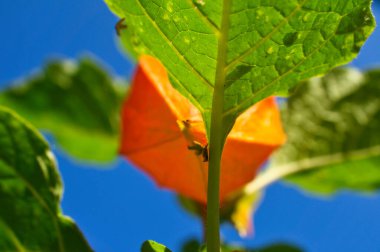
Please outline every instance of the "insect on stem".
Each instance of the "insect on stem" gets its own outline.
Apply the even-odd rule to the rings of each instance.
[[[188,145],[188,150],[190,150],[194,151],[197,156],[200,156],[200,154],[203,158],[203,162],[208,162],[209,158],[208,144],[202,146],[202,144],[196,141],[193,141],[193,145],[189,146]]]

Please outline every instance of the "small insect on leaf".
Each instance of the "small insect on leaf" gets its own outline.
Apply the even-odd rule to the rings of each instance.
[[[121,31],[127,28],[128,26],[124,23],[125,19],[126,18],[122,18],[116,23],[115,28],[116,32],[119,37],[121,35]]]

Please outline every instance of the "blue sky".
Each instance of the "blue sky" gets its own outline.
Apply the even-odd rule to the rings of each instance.
[[[140,245],[145,239],[153,239],[168,245],[174,251],[178,251],[181,243],[190,237],[200,237],[200,223],[179,208],[174,195],[170,192],[157,189],[153,182],[122,159],[103,167],[81,163],[69,157],[54,145],[54,140],[50,139],[58,160],[60,168],[65,184],[65,193],[62,206],[65,213],[75,219],[95,250],[100,252],[139,251]],[[17,0],[0,2],[0,86],[4,86],[39,69],[46,60],[53,58],[69,58],[76,59],[83,55],[91,54],[102,63],[112,74],[129,78],[133,71],[133,65],[118,49],[115,33],[113,27],[117,19],[109,12],[102,0]],[[223,227],[223,237],[230,241],[254,246],[258,246],[279,241],[294,243],[311,252],[361,251],[366,252],[380,251],[380,195],[363,195],[346,192],[328,198],[318,197],[302,192],[291,186],[280,183],[276,183],[268,188],[264,199],[255,217],[255,238],[241,239],[231,227]],[[380,32],[378,29],[368,42],[353,65],[362,68],[369,68],[380,64]],[[376,4],[374,11],[380,16],[380,6]]]

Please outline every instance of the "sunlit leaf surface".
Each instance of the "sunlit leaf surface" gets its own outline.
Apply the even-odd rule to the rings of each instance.
[[[136,57],[143,54],[149,54],[159,59],[168,70],[172,85],[188,98],[199,109],[205,120],[207,130],[209,130],[214,89],[217,77],[225,86],[223,111],[225,134],[229,131],[238,115],[255,103],[273,94],[286,90],[302,80],[324,73],[334,66],[349,62],[356,56],[361,46],[374,28],[374,20],[371,14],[370,6],[371,0],[289,0],[285,1],[269,0],[264,1],[258,0],[185,0],[181,1],[165,0],[106,0],[110,8],[121,18],[125,18],[124,24],[128,27],[121,31],[123,43],[130,53]]]

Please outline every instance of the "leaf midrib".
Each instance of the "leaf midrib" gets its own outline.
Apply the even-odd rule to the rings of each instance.
[[[310,158],[304,159],[291,163],[272,168],[279,169],[283,169],[280,167],[291,167],[289,166],[296,167],[293,169],[301,170],[305,170],[317,167],[332,165],[337,164],[341,162],[348,161],[355,161],[362,160],[378,156],[380,156],[380,145],[376,145],[367,148],[359,149],[346,152],[338,152],[326,155],[318,156]]]
[[[286,164],[282,165],[276,165],[271,167],[260,175],[254,180],[245,187],[244,191],[248,193],[253,193],[260,190],[265,187],[274,182],[278,180],[293,174],[303,171],[315,169],[320,168],[324,168],[329,169],[328,166],[337,164],[348,161],[358,161],[380,156],[380,145],[377,145],[366,148],[359,149],[346,152],[338,152],[326,155],[313,157],[300,160]]]

